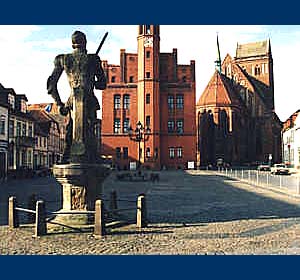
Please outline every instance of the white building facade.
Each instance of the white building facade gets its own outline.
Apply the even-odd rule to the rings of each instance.
[[[297,111],[297,112],[293,114],[289,121],[289,127],[284,130],[282,135],[283,141],[283,161],[288,165],[293,168],[300,169],[300,111]]]

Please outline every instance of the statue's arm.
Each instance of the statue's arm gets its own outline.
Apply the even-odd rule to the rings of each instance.
[[[47,81],[47,88],[48,94],[50,94],[53,98],[58,106],[62,106],[64,105],[62,102],[58,92],[57,85],[59,79],[63,71],[63,55],[60,55],[56,57],[54,63],[54,69],[52,73],[49,77]]]
[[[102,67],[101,61],[99,57],[100,56],[95,56],[95,65],[96,69],[95,74],[97,80],[95,82],[95,88],[100,90],[104,90],[106,88],[107,80],[106,82],[106,77],[104,71]]]

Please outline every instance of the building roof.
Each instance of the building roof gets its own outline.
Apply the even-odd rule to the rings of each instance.
[[[197,106],[205,106],[209,105],[214,106],[224,106],[241,105],[241,101],[235,89],[232,81],[222,74],[217,71],[216,70],[207,86],[197,102]]]
[[[243,44],[237,44],[236,54],[236,58],[243,58],[259,56],[263,56],[268,54],[269,53],[270,45],[269,40],[265,40],[265,41],[251,43]]]
[[[283,121],[283,132],[284,132],[292,128],[295,124],[295,122],[297,118],[300,113],[300,109],[298,110],[291,115],[284,123]]]
[[[57,121],[50,115],[48,114],[43,110],[30,110],[29,112],[30,114],[33,118],[38,123],[41,128],[45,133],[49,133],[51,122],[57,123],[56,124],[59,130],[59,125]]]
[[[54,103],[40,103],[36,104],[29,104],[28,106],[28,110],[31,111],[42,111],[44,112],[58,123],[60,127],[66,127],[69,121],[69,118],[70,117],[61,115],[59,111],[59,107]]]

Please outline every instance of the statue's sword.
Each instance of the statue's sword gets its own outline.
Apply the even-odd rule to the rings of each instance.
[[[98,55],[102,47],[102,45],[103,45],[105,40],[108,35],[108,32],[106,32],[100,43],[96,52],[96,55]]]

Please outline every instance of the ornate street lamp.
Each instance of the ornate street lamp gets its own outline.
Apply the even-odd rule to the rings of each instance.
[[[128,132],[130,139],[136,142],[138,142],[138,169],[140,169],[141,163],[141,159],[140,161],[141,155],[141,150],[140,145],[143,140],[145,142],[149,140],[149,135],[150,137],[151,129],[147,126],[148,127],[144,128],[141,122],[139,120],[137,124],[136,123],[136,127],[133,131],[133,128],[130,126],[128,130]]]

